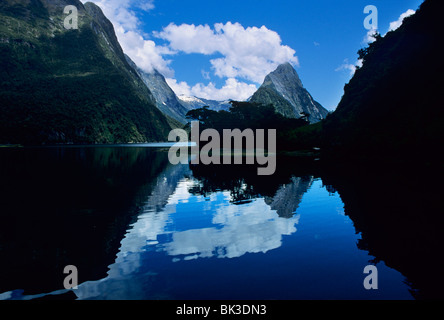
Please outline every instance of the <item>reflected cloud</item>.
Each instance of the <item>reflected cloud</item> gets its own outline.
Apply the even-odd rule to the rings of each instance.
[[[8,200],[3,210],[2,251],[5,257],[2,285],[5,292],[0,293],[0,300],[30,300],[54,296],[58,299],[144,299],[154,300],[232,297],[233,287],[241,283],[234,297],[257,297],[268,299],[323,298],[357,298],[375,298],[362,290],[362,265],[368,264],[369,254],[405,270],[412,282],[411,288],[424,288],[420,296],[439,296],[439,285],[435,284],[440,265],[425,275],[421,271],[425,260],[429,269],[441,246],[434,237],[423,237],[421,243],[406,230],[427,230],[432,235],[439,229],[440,221],[431,220],[439,197],[430,197],[432,190],[441,190],[432,172],[413,179],[409,176],[374,172],[363,174],[359,166],[352,172],[348,166],[339,171],[337,167],[319,169],[304,158],[281,160],[278,173],[271,177],[257,177],[255,168],[240,166],[225,167],[169,165],[165,152],[154,152],[137,148],[58,148],[30,154],[31,162],[22,164],[23,170],[11,170],[4,181],[2,190]],[[385,288],[378,292],[383,298],[406,297],[407,291],[401,275],[381,265],[379,269]],[[78,269],[80,283],[75,291],[61,289],[64,275],[51,266],[55,260],[58,265],[74,264]],[[415,194],[421,201],[405,202],[405,185],[413,190],[416,185],[433,186]],[[313,281],[321,282],[333,290],[322,291],[311,287]],[[24,196],[34,195],[32,201],[22,202]],[[36,218],[35,207],[46,213]],[[24,178],[28,179],[32,171],[30,183],[23,185]],[[420,220],[407,217],[417,217],[417,212],[423,212]],[[6,163],[19,163],[13,156]],[[49,193],[53,201],[47,202]],[[414,245],[405,246],[412,240]]]
[[[189,172],[187,166],[174,166],[169,168],[158,178],[153,191],[146,201],[142,213],[131,226],[123,239],[114,264],[110,265],[107,278],[97,281],[91,281],[80,284],[75,293],[80,299],[93,299],[100,296],[101,299],[112,299],[124,296],[131,299],[152,298],[147,290],[146,282],[156,282],[157,273],[147,270],[146,261],[151,253],[163,253],[170,257],[172,262],[187,262],[204,258],[237,258],[250,253],[265,253],[281,246],[283,237],[295,233],[300,215],[293,215],[289,218],[280,217],[277,211],[272,209],[264,198],[257,198],[248,203],[237,205],[233,203],[232,194],[228,191],[220,191],[205,195],[196,195],[189,192],[200,181],[188,177]]]
[[[215,214],[212,221],[215,226],[208,228],[194,229],[173,233],[172,240],[161,247],[170,255],[175,256],[184,256],[184,260],[213,257],[224,258],[234,258],[239,257],[247,253],[265,253],[270,250],[275,249],[281,246],[283,235],[289,235],[297,231],[295,226],[299,220],[299,216],[297,215],[290,219],[280,218],[275,211],[268,206],[263,199],[257,199],[250,203],[239,206],[233,205],[229,203],[229,198],[226,203],[215,210]],[[175,261],[181,260],[176,257]]]
[[[156,194],[157,188],[148,199],[145,212],[139,216],[138,221],[132,225],[131,229],[122,241],[116,263],[122,262],[129,263],[129,257],[132,253],[145,251],[150,247],[154,246],[156,252],[164,251],[169,255],[175,257],[174,261],[213,257],[224,258],[232,258],[239,257],[247,253],[264,253],[281,245],[283,235],[289,235],[297,231],[295,226],[299,220],[299,214],[289,219],[281,218],[261,197],[243,205],[233,205],[229,192],[214,193],[206,197],[192,195],[188,191],[198,181],[187,179],[179,181],[173,194],[169,197],[166,205],[159,211],[153,210],[157,205],[152,203],[153,199],[157,199]],[[185,230],[177,230],[177,225],[172,216],[184,217],[182,212],[177,207],[182,203],[191,204],[194,208],[193,214],[211,214],[212,218],[206,227],[194,228],[192,224]],[[130,269],[126,264],[125,269],[118,272],[128,274],[141,265],[132,261]],[[159,238],[165,235],[171,235],[160,244]],[[158,188],[163,188],[161,182]],[[210,201],[205,201],[207,197]]]

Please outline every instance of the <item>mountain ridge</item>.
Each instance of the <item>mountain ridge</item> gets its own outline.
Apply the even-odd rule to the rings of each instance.
[[[0,77],[3,81],[0,91],[0,143],[14,144],[97,143],[123,143],[157,141],[165,141],[171,128],[166,118],[154,105],[155,100],[152,94],[137,74],[126,61],[111,23],[104,15],[100,8],[91,3],[83,4],[76,0],[4,0],[0,5],[0,61],[3,67],[0,71]],[[65,5],[74,5],[78,8],[79,26],[77,30],[66,30],[62,24],[66,16],[63,12]]]
[[[325,118],[328,113],[328,111],[315,101],[307,90],[303,86],[298,74],[291,64],[287,62],[280,65],[272,72],[266,76],[262,85],[253,95],[250,99],[250,102],[262,104],[274,104],[276,111],[289,118],[299,118],[308,115],[308,119],[310,123],[315,123]]]
[[[380,155],[400,157],[407,159],[415,158],[436,160],[440,158],[435,156],[444,138],[444,112],[440,105],[442,105],[440,76],[444,71],[444,64],[441,57],[440,38],[444,29],[440,20],[440,14],[444,9],[444,2],[425,0],[415,14],[405,19],[399,28],[379,37],[367,47],[357,52],[363,61],[362,67],[357,69],[353,77],[344,88],[344,94],[336,110],[323,122],[322,139],[323,149],[333,155],[351,154],[369,157]]]
[[[163,75],[155,69],[150,73],[144,71],[136,65],[136,64],[129,56],[125,54],[125,57],[127,61],[139,75],[140,77],[153,95],[157,108],[166,115],[183,124],[187,123],[186,122],[185,116],[188,109],[183,106],[174,92],[167,83]]]
[[[231,106],[232,105],[228,102],[231,100],[226,100],[222,101],[207,99],[194,96],[179,95],[178,98],[184,106],[188,108],[190,110],[205,107],[203,106],[208,106],[210,110],[218,111],[223,110],[228,111]]]

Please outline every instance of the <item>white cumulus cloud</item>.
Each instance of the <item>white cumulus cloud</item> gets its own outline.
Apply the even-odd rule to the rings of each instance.
[[[416,13],[416,11],[409,8],[406,12],[402,13],[396,21],[390,22],[388,31],[387,32],[393,31],[399,28],[402,24],[404,19]],[[373,28],[369,30],[364,38],[364,43],[366,44],[371,43],[375,41],[375,35],[378,31],[377,29]]]
[[[244,100],[251,96],[258,88],[253,83],[260,84],[268,73],[276,69],[278,65],[287,62],[297,66],[299,62],[295,50],[282,44],[282,40],[278,33],[265,27],[244,27],[238,23],[217,23],[212,26],[187,24],[177,25],[172,23],[158,32],[153,32],[156,38],[165,41],[165,45],[159,45],[156,40],[142,30],[142,23],[136,13],[135,9],[142,10],[147,12],[155,9],[154,0],[81,0],[93,2],[101,8],[107,18],[113,23],[117,37],[125,53],[142,69],[147,72],[152,72],[155,68],[166,77],[171,88],[179,95],[185,95],[217,100]],[[175,54],[186,54],[195,53],[210,56],[211,71],[202,71],[203,80],[211,81],[211,76],[216,76],[224,79],[225,84],[218,88],[213,82],[192,84],[174,79],[174,71],[170,66]]]
[[[363,61],[361,60],[357,60],[355,64],[350,63],[349,64],[348,59],[344,59],[344,61],[342,65],[335,69],[335,71],[340,71],[345,70],[349,71],[351,77],[352,76],[353,76],[356,71],[358,67],[362,67],[363,63]]]
[[[230,78],[226,79],[225,83],[221,88],[217,88],[214,83],[210,82],[207,86],[201,83],[198,83],[193,86],[188,85],[186,82],[179,82],[175,79],[167,78],[167,82],[172,89],[177,95],[194,96],[206,99],[219,100],[217,101],[234,100],[245,100],[252,96],[257,89],[255,85],[239,81],[234,78]]]
[[[399,28],[402,24],[404,19],[416,13],[416,11],[409,8],[406,12],[402,13],[396,21],[390,22],[388,32],[393,31]],[[348,63],[348,59],[345,59],[343,64],[338,67],[335,71],[348,70],[352,76],[358,67],[362,67],[363,61],[359,60],[354,64]],[[375,41],[375,36],[379,31],[373,27],[372,29],[368,30],[366,36],[364,37],[363,44],[369,44]]]
[[[187,24],[177,25],[172,23],[156,34],[156,36],[169,42],[170,48],[178,52],[195,53],[206,55],[222,55],[210,60],[214,74],[222,78],[242,78],[257,83],[261,83],[267,74],[274,70],[279,64],[290,62],[296,65],[300,64],[294,50],[288,46],[283,45],[279,34],[265,27],[244,27],[238,23],[228,22],[224,24],[218,23],[211,27],[207,25],[199,25]]]
[[[376,41],[376,39],[375,37],[378,32],[378,30],[374,28],[373,28],[369,30],[368,31],[365,37],[364,38],[364,43],[366,44],[371,43],[375,41]]]
[[[172,78],[166,78],[166,81],[167,83],[176,94],[177,95],[179,95],[192,96],[191,89],[187,82],[183,81],[177,81],[176,79]]]
[[[402,13],[397,21],[391,22],[389,27],[389,31],[393,31],[399,28],[402,24],[404,19],[414,14],[415,14],[416,11],[411,9],[408,9],[406,12]]]
[[[171,77],[174,73],[169,66],[170,61],[163,58],[165,55],[173,53],[167,47],[159,46],[153,41],[149,39],[147,35],[141,30],[141,22],[133,9],[136,8],[147,12],[155,9],[154,0],[82,0],[82,2],[92,2],[99,6],[107,18],[112,22],[118,39],[125,53],[141,68],[147,72],[151,72],[155,69],[167,76]]]

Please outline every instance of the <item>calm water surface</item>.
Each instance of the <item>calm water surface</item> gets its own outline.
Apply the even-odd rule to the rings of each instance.
[[[430,255],[421,258],[415,255],[415,249],[406,255],[404,247],[419,234],[406,235],[404,228],[412,223],[406,211],[399,205],[398,193],[392,193],[393,205],[386,205],[387,192],[381,187],[381,196],[373,187],[374,181],[393,183],[396,179],[370,181],[372,176],[356,180],[356,174],[342,175],[340,170],[325,169],[314,159],[278,159],[278,173],[272,177],[257,177],[255,168],[224,166],[209,167],[182,165],[171,166],[164,148],[120,147],[1,149],[0,258],[0,299],[35,299],[50,296],[73,299],[410,299],[437,294],[428,276],[420,277],[416,262],[406,267],[408,261],[419,259],[440,268]],[[77,266],[79,273],[79,288],[73,291],[63,290],[63,268],[67,265]],[[363,285],[365,266],[371,264],[378,267],[378,290],[366,290]],[[420,237],[429,237],[435,245],[441,237],[434,237],[436,222]],[[398,207],[409,221],[399,222],[397,211]],[[373,195],[362,184],[369,185]],[[402,229],[398,235],[394,225]],[[386,218],[391,213],[396,219]]]

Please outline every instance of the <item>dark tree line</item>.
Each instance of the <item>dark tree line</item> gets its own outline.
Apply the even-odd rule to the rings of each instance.
[[[200,130],[210,129],[216,129],[221,135],[224,129],[239,129],[241,130],[250,129],[254,130],[259,129],[276,129],[277,133],[278,147],[284,143],[287,143],[287,138],[293,130],[307,126],[309,123],[304,115],[298,119],[285,117],[275,111],[274,105],[262,105],[255,103],[247,102],[231,101],[231,108],[227,111],[223,110],[219,111],[210,110],[208,106],[201,108],[189,111],[186,116],[189,121],[199,121],[200,125]]]

